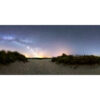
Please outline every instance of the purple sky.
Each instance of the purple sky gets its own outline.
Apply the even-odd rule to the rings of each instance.
[[[100,26],[0,26],[0,50],[7,50],[18,51],[23,54],[27,56],[28,57],[49,57],[61,55],[62,53],[71,54],[89,54],[100,55]]]

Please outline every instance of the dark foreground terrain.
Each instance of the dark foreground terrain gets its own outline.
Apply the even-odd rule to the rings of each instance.
[[[0,65],[0,74],[3,75],[100,75],[100,65],[78,65],[78,67],[75,65],[69,65],[57,64],[53,62],[51,62],[51,59],[45,59],[39,60],[41,59],[29,59],[29,62],[24,63],[22,62],[18,62],[18,61],[8,65]]]

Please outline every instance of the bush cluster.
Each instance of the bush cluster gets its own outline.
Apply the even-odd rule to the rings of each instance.
[[[80,65],[84,65],[89,64],[87,65],[96,64],[100,64],[100,57],[92,55],[78,55],[76,56],[63,54],[62,56],[54,57],[52,58],[52,62],[62,63],[65,64],[69,64],[74,65],[75,64]]]
[[[17,52],[13,52],[9,51],[5,52],[7,51],[0,51],[0,64],[9,64],[14,62],[17,61],[27,62],[27,58],[23,55]]]

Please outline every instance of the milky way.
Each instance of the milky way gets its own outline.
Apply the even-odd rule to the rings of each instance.
[[[61,55],[62,53],[71,54],[91,54],[100,55],[100,26],[0,26],[0,50],[8,50],[17,51],[23,54],[28,57],[49,57]]]
[[[42,50],[38,47],[34,47],[34,45],[32,48],[31,44],[34,42],[30,40],[26,38],[26,39],[18,37],[14,37],[14,36],[10,34],[11,35],[7,34],[9,35],[3,35],[0,37],[1,47],[2,51],[3,49],[2,44],[3,42],[4,50],[6,50],[19,51],[25,55],[25,56],[30,57],[41,57],[45,55],[42,53],[41,54]],[[12,48],[14,49],[11,49]]]

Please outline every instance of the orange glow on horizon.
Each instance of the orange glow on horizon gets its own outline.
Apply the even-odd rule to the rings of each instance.
[[[35,55],[33,56],[27,54],[23,54],[26,56],[24,57],[31,58],[49,58],[54,56],[50,56],[45,54],[39,53],[35,53]],[[56,53],[56,56],[59,56],[63,54],[64,52],[66,55],[70,55],[71,54],[67,51],[60,51]]]
[[[33,56],[27,54],[23,54],[26,56],[24,57],[31,58],[49,58],[51,56],[47,56],[41,53],[35,53],[35,55]]]

